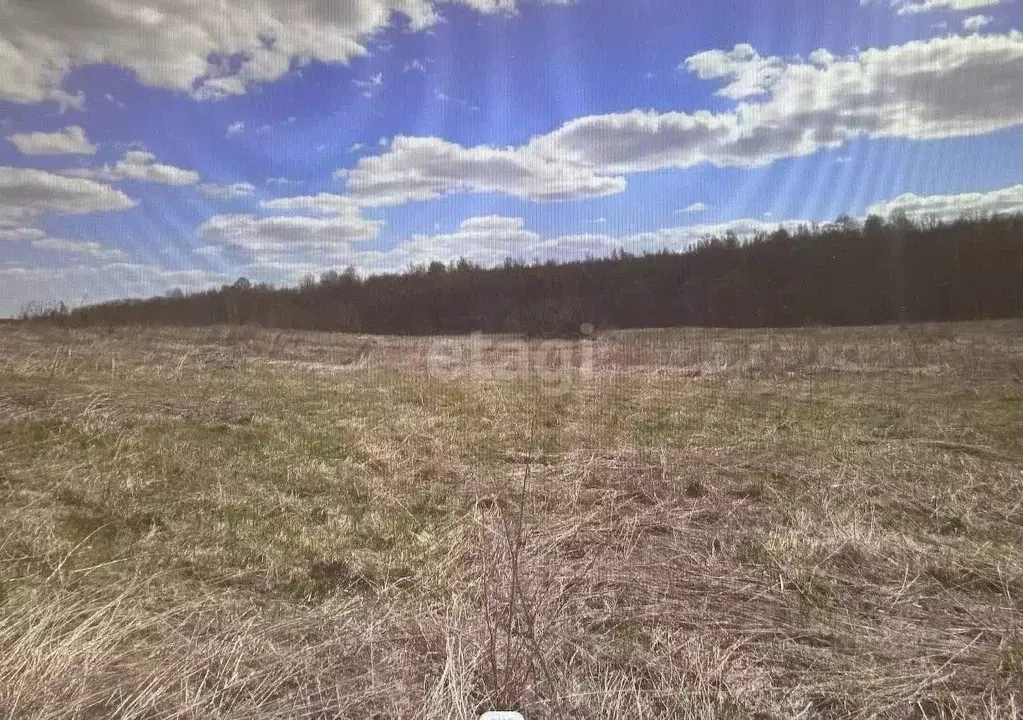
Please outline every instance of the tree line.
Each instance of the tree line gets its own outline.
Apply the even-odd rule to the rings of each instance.
[[[78,326],[137,324],[197,325],[252,324],[268,327],[385,334],[458,334],[476,331],[550,336],[575,333],[586,322],[599,329],[678,326],[777,327],[984,319],[1023,316],[1023,215],[965,218],[949,222],[912,222],[902,216],[884,220],[873,215],[861,223],[848,218],[789,231],[783,228],[742,241],[732,233],[707,239],[684,251],[635,255],[619,250],[613,256],[560,263],[507,261],[500,267],[484,268],[465,260],[414,267],[402,273],[361,277],[352,269],[305,278],[298,287],[279,288],[242,279],[220,288],[186,294],[180,291],[144,300],[120,300],[62,311],[60,322]]]

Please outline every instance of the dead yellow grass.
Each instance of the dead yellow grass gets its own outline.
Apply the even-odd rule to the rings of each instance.
[[[478,339],[479,358],[470,372],[437,365],[435,341],[228,328],[77,331],[4,325],[0,337],[0,718],[467,718],[492,708],[517,708],[529,718],[1019,717],[1023,702],[1023,323],[1003,322],[924,327],[742,331],[676,330],[609,333],[592,342],[592,373],[579,372],[581,348],[571,343],[530,343],[525,366],[515,338]]]

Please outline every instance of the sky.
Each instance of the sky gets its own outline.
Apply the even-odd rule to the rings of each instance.
[[[916,218],[953,218],[965,213],[1023,213],[1023,0],[396,0],[2,0],[0,12],[0,316],[15,316],[30,302],[81,304],[216,287],[243,277],[284,286],[327,270],[354,267],[362,276],[463,257],[490,266],[511,258],[530,261],[685,248],[703,237],[733,229],[741,236],[782,226],[900,212]]]

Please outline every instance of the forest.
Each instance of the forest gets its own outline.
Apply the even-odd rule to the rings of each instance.
[[[874,215],[861,222],[844,216],[833,223],[778,230],[743,239],[731,233],[706,239],[686,250],[634,255],[620,249],[612,256],[565,263],[507,261],[499,267],[485,268],[466,260],[413,267],[402,273],[360,277],[352,268],[305,277],[298,287],[276,287],[242,278],[220,288],[186,294],[178,290],[161,297],[114,301],[71,309],[64,307],[26,314],[76,326],[252,324],[267,327],[401,335],[458,334],[476,331],[544,336],[571,335],[587,322],[598,329],[685,326],[726,327],[780,327],[990,319],[1023,316],[1023,215],[913,222],[902,215],[885,220]]]

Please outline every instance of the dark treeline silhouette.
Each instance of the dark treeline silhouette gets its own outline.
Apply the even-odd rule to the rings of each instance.
[[[738,327],[875,324],[898,322],[980,319],[1023,316],[1023,216],[964,219],[946,223],[910,223],[904,216],[885,221],[872,216],[862,224],[846,218],[822,226],[804,227],[791,233],[782,228],[741,243],[734,234],[705,240],[687,251],[632,255],[619,251],[613,257],[557,264],[553,262],[526,264],[508,261],[501,267],[486,269],[463,260],[448,266],[438,262],[402,273],[361,278],[351,269],[307,278],[297,287],[277,289],[243,279],[215,290],[186,294],[176,290],[164,297],[109,302],[68,311],[61,319],[69,325],[163,324],[174,325],[255,324],[270,327],[390,334],[468,333],[474,331],[556,335],[576,332],[584,322],[600,328],[631,328],[682,325]]]

